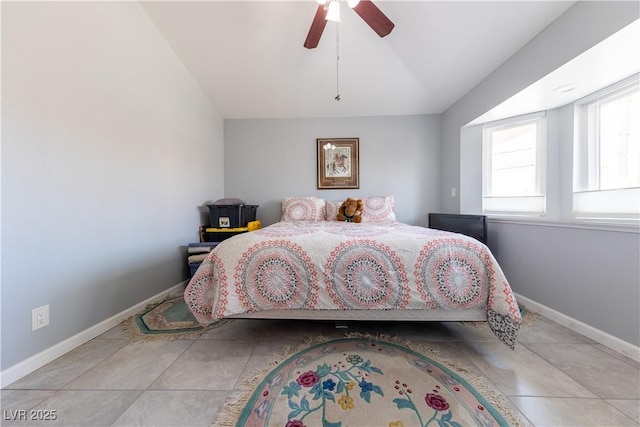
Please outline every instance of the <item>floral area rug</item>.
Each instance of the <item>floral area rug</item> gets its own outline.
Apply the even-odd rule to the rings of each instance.
[[[279,362],[275,362],[264,373],[255,375],[246,381],[255,391],[234,394],[228,400],[213,426],[351,427],[362,426],[406,427],[413,426],[463,427],[470,426],[521,426],[523,422],[509,411],[510,405],[484,378],[471,378],[466,370],[444,361],[438,361],[432,351],[389,337],[374,337],[349,334],[346,338],[328,340],[320,338],[297,349]]]
[[[204,326],[198,322],[188,308],[182,295],[172,295],[157,303],[148,305],[143,311],[122,322],[121,326],[125,335],[133,341],[176,340],[174,339],[196,338],[211,329],[219,327],[234,320],[221,320],[212,324]]]

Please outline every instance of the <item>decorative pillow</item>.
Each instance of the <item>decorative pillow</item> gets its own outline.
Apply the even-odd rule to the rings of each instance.
[[[397,220],[394,211],[394,199],[392,195],[386,195],[388,196],[369,197],[363,198],[364,208],[362,216],[363,222],[367,222]]]
[[[340,202],[326,200],[325,203],[325,216],[326,220],[331,221],[335,221],[337,216],[338,210],[342,204],[342,201],[338,201]]]
[[[319,198],[311,196],[313,197],[288,197],[283,199],[282,206],[282,214],[281,221],[323,221],[325,217],[324,199]]]

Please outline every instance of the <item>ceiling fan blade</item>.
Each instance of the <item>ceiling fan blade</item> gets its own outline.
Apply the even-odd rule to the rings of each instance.
[[[381,38],[388,35],[394,27],[393,22],[387,18],[379,8],[369,0],[361,0],[353,9]]]
[[[316,48],[319,42],[321,36],[326,25],[326,16],[327,12],[323,5],[319,5],[313,20],[306,39],[304,45],[305,48],[311,49]]]

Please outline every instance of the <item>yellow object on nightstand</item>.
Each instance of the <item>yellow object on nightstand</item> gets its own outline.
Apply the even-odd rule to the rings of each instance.
[[[247,227],[237,227],[235,228],[207,228],[206,227],[205,232],[212,233],[237,233],[249,231]]]
[[[247,224],[248,231],[253,231],[257,230],[261,228],[261,222],[258,220],[254,220],[256,221],[249,221]]]

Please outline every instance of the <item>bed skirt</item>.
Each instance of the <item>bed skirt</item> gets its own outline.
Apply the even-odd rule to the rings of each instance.
[[[487,314],[485,309],[451,310],[433,309],[431,310],[266,310],[258,312],[244,313],[226,316],[225,318],[262,319],[322,320],[361,321],[487,321]]]

